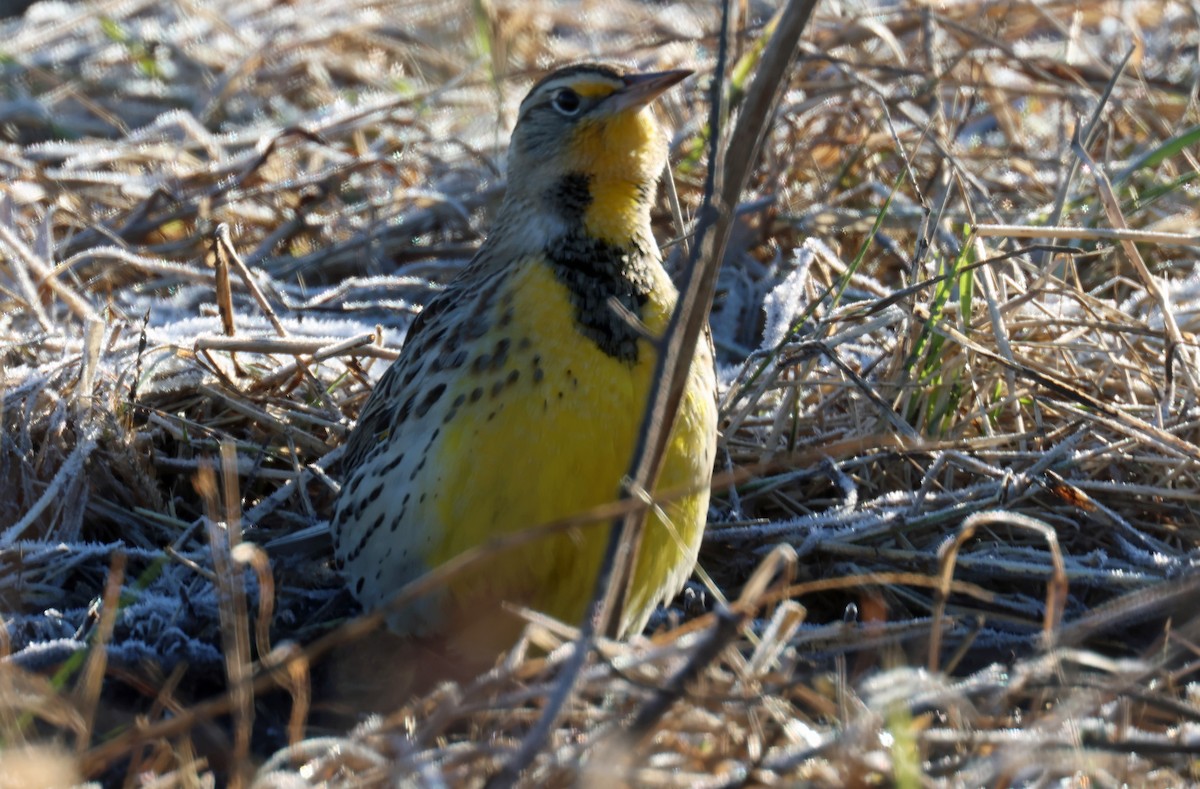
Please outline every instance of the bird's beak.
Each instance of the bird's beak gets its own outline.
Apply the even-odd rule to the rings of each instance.
[[[625,75],[623,78],[625,85],[609,96],[602,106],[605,114],[615,114],[629,110],[637,110],[647,105],[668,89],[692,74],[691,70],[684,69],[650,73]]]

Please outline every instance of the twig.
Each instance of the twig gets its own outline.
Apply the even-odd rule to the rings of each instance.
[[[77,741],[76,750],[81,755],[87,746],[93,731],[107,663],[107,650],[120,607],[120,594],[125,575],[126,555],[119,551],[114,553],[105,585],[99,623],[88,651],[88,655],[75,692],[81,716],[85,724],[87,735]]]
[[[222,490],[218,490],[215,473],[211,463],[201,466],[195,481],[208,509],[205,521],[207,527],[219,600],[218,607],[227,678],[231,692],[234,735],[234,765],[247,765],[254,715],[254,696],[251,684],[249,630],[242,568],[231,557],[240,544],[240,525],[236,463],[236,449],[232,443],[222,442],[221,449]],[[230,778],[231,786],[239,787],[246,778],[238,769]]]
[[[940,566],[939,573],[940,582],[937,592],[930,638],[928,664],[930,672],[936,672],[939,667],[942,628],[945,610],[957,557],[962,545],[974,536],[978,527],[992,523],[1007,523],[1039,533],[1046,541],[1050,551],[1053,569],[1047,585],[1043,630],[1043,645],[1048,648],[1053,646],[1067,597],[1068,583],[1062,552],[1054,529],[1039,519],[1013,512],[989,511],[974,514],[964,521],[958,533],[938,550]]]
[[[246,264],[237,253],[236,248],[230,236],[229,229],[226,224],[222,223],[217,226],[214,236],[217,242],[218,257],[227,256],[229,264],[236,269],[257,304],[280,337],[287,337],[288,333],[258,285]]]
[[[657,357],[656,368],[624,496],[653,489],[698,342],[706,324],[721,260],[733,223],[731,207],[735,206],[768,128],[766,119],[816,0],[794,0],[785,7],[745,100],[729,149],[719,158],[723,112],[724,84],[730,6],[724,4],[709,119],[709,169],[698,219],[695,243],[684,272],[680,296]],[[510,786],[539,751],[573,689],[596,630],[611,638],[617,636],[646,517],[644,509],[613,523],[595,589],[575,650],[579,653],[565,670],[539,721],[504,767],[489,783],[489,787]],[[714,230],[712,240],[705,238],[710,226]]]
[[[1100,96],[1081,136],[1084,148],[1090,147],[1100,129],[1100,122],[1116,84],[1128,65],[1130,59],[1136,50],[1136,46],[1130,46],[1122,61],[1117,65]],[[1071,186],[1078,172],[1082,159],[1074,156],[1070,162],[1066,176],[1062,178],[1049,219],[1050,225],[1056,225],[1061,219],[1066,202],[1071,190]],[[1042,234],[1036,237],[1047,239],[1060,237],[1047,234]],[[1044,264],[1046,257],[1044,253],[1038,262]],[[1067,155],[1064,150],[1063,157]]]
[[[86,298],[59,280],[53,267],[44,263],[38,255],[6,225],[0,223],[0,246],[6,247],[10,265],[19,268],[18,261],[31,271],[36,279],[35,286],[45,285],[60,298],[77,318],[85,322],[89,320],[101,321],[100,315]],[[51,324],[42,309],[36,294],[30,294],[32,298],[30,304],[40,318],[45,318],[44,327],[49,329]]]
[[[1024,225],[982,224],[973,227],[976,234],[982,237],[1040,238],[1048,239],[1103,240],[1185,246],[1200,246],[1200,235],[1118,228],[1043,227]],[[1083,250],[1067,248],[1071,253],[1078,254]],[[1060,251],[1060,247],[1051,247],[1049,251]]]

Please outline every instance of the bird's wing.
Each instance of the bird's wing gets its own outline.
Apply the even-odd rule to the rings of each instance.
[[[376,386],[359,416],[357,423],[347,438],[341,462],[343,469],[356,469],[380,442],[387,437],[395,422],[395,415],[403,400],[399,395],[411,367],[422,364],[421,356],[410,352],[415,340],[453,304],[456,297],[454,288],[450,287],[432,300],[413,321],[408,330],[400,356],[385,372]]]

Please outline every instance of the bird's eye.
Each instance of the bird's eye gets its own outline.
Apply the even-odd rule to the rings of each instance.
[[[564,88],[556,91],[552,98],[552,105],[557,111],[566,116],[574,116],[580,111],[581,105],[580,96],[574,91],[568,88]]]

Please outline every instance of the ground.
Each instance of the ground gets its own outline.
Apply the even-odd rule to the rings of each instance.
[[[1194,600],[1197,586],[1197,309],[1200,8],[1172,0],[821,2],[786,69],[768,67],[774,4],[738,5],[729,34],[725,131],[754,112],[755,79],[783,81],[764,129],[721,261],[711,316],[721,382],[721,443],[706,541],[696,578],[641,639],[599,645],[553,727],[534,726],[566,670],[573,629],[535,618],[527,640],[488,676],[394,701],[394,714],[354,725],[357,709],[338,708],[337,661],[368,627],[339,586],[326,531],[343,437],[417,312],[471,256],[504,192],[504,148],[517,102],[546,67],[587,58],[698,72],[663,103],[686,232],[702,204],[721,9],[706,3],[40,3],[0,25],[5,80],[0,95],[0,419],[0,787],[32,785],[39,764],[108,784],[387,782],[389,777],[476,784],[520,762],[527,785],[623,779],[633,783],[1022,784],[1057,781],[1177,786],[1195,782]],[[660,241],[680,235],[664,195],[656,221]],[[383,668],[368,676],[383,688],[404,673]],[[687,267],[682,245],[671,246],[675,272]],[[727,138],[735,159],[753,134]]]

